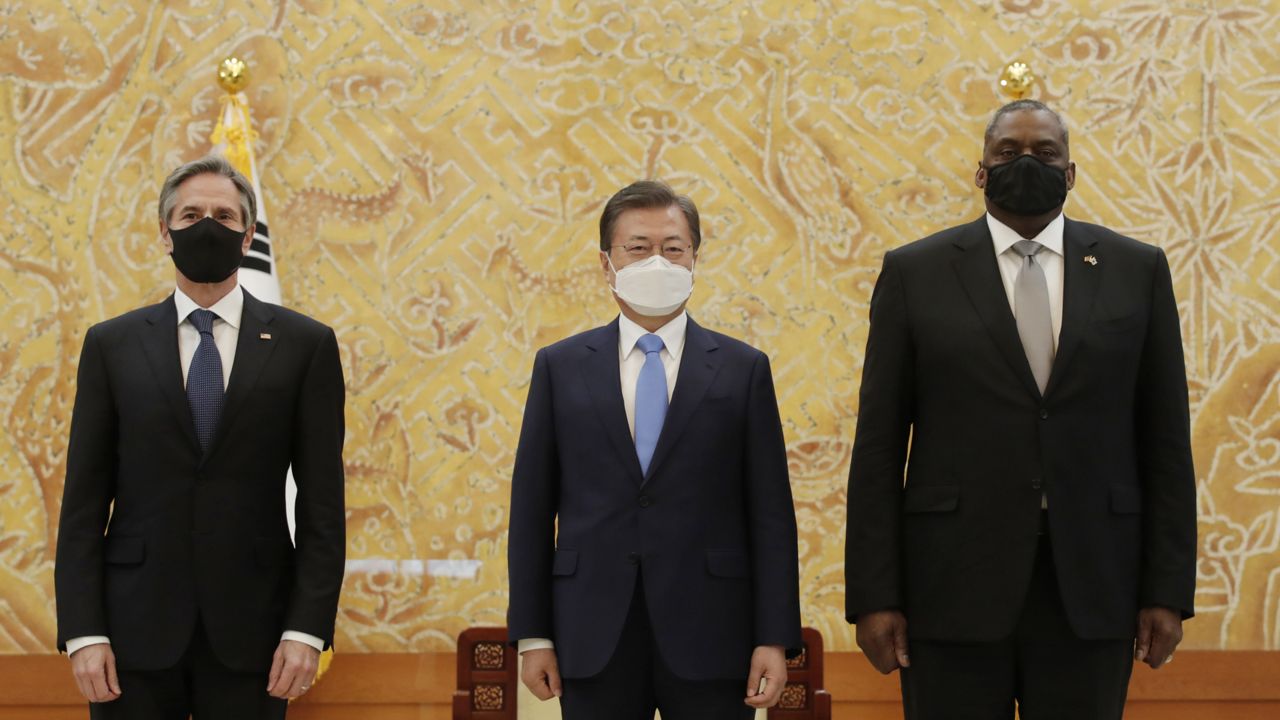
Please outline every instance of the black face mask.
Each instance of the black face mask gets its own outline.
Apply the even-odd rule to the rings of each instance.
[[[1047,164],[1032,155],[1022,155],[1013,161],[988,167],[985,195],[998,207],[1013,214],[1023,216],[1035,216],[1044,214],[1062,205],[1067,197],[1066,173],[1064,169]]]
[[[206,217],[192,225],[181,229],[168,228],[173,244],[171,256],[175,265],[182,274],[192,281],[200,283],[218,283],[230,277],[239,267],[243,256],[242,248],[245,232],[229,228],[210,217]]]

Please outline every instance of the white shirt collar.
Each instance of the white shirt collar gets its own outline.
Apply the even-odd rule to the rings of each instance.
[[[219,318],[233,327],[239,329],[243,312],[244,296],[243,291],[237,282],[235,287],[209,309],[215,313]],[[186,321],[191,312],[201,307],[180,289],[175,289],[174,298],[177,311],[178,324]]]
[[[679,361],[685,340],[688,317],[687,312],[682,312],[656,331],[673,360]],[[641,336],[650,332],[624,315],[619,314],[619,344],[620,360],[625,360],[630,354]]]
[[[987,213],[986,217],[988,225],[994,244],[995,253],[998,257],[1010,249],[1015,243],[1025,239],[1011,228]],[[1063,244],[1064,215],[1060,212],[1037,236],[1031,239],[1060,256],[1064,255]]]

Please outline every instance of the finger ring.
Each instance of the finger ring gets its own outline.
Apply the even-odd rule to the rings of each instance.
[[[1165,658],[1165,664],[1167,664],[1171,663],[1173,659],[1173,655],[1171,654]]]
[[[301,686],[301,690],[304,691],[304,692],[309,690],[310,686],[308,685],[303,685],[305,686]]]

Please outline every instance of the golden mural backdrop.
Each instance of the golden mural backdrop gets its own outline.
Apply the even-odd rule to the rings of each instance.
[[[1040,80],[1034,95],[1067,114],[1080,177],[1066,212],[1163,247],[1170,257],[1182,314],[1200,495],[1199,616],[1186,627],[1191,648],[1280,649],[1280,56],[1278,0],[1078,0],[722,0],[707,2],[292,0],[171,0],[165,3],[20,0],[0,10],[0,155],[4,204],[0,216],[0,422],[0,653],[53,651],[52,558],[77,358],[88,325],[169,294],[174,274],[158,240],[154,203],[167,171],[206,152],[220,106],[214,68],[229,53],[249,62],[259,170],[286,303],[336,327],[347,375],[349,558],[337,638],[338,651],[448,651],[462,627],[504,623],[509,477],[533,355],[539,347],[610,319],[616,311],[597,270],[596,225],[603,200],[633,179],[661,176],[699,203],[706,238],[691,308],[699,322],[748,341],[771,354],[786,433],[800,532],[804,621],[819,628],[836,651],[855,647],[842,615],[845,490],[872,286],[886,250],[981,214],[981,193],[972,185],[984,124],[1001,101],[996,80],[1008,61],[1025,59]]]

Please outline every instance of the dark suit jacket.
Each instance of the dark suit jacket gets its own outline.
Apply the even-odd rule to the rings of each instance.
[[[871,304],[871,322],[861,389],[861,406],[849,480],[846,570],[848,619],[880,609],[903,609],[911,636],[952,641],[993,641],[1012,633],[1032,571],[1042,492],[1047,492],[1051,542],[1066,611],[1076,635],[1087,639],[1133,637],[1138,608],[1159,604],[1192,615],[1196,548],[1195,486],[1190,447],[1188,400],[1178,316],[1164,252],[1092,224],[1065,220],[1063,317],[1058,352],[1043,398],[1033,378],[1000,277],[987,221],[982,218],[887,253]]]
[[[107,635],[121,667],[144,670],[166,668],[177,662],[192,637],[198,614],[221,661],[239,671],[267,671],[283,630],[306,632],[331,643],[345,556],[344,480],[342,463],[344,386],[335,335],[329,328],[293,311],[259,302],[246,292],[238,343],[219,427],[208,454],[201,453],[182,380],[174,298],[93,326],[86,335],[79,366],[55,567],[59,650],[73,637]],[[291,463],[297,485],[296,548],[291,546],[285,512],[285,478]]]
[[[567,339],[537,352],[514,469],[509,540],[510,603],[508,620],[510,641],[540,637],[555,640],[560,672],[570,678],[590,677],[600,671],[611,657],[623,627],[637,579],[640,575],[656,641],[665,662],[678,675],[687,679],[744,678],[755,645],[800,646],[797,539],[784,442],[767,356],[740,341],[702,329],[690,319],[673,397],[647,476],[643,477],[624,411],[618,356],[618,321]]]

